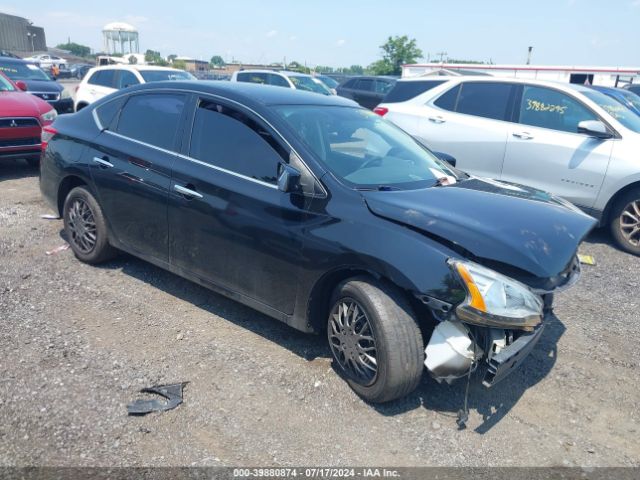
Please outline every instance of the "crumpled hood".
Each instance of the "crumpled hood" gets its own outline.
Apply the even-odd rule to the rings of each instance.
[[[20,91],[14,92],[0,92],[0,117],[27,117],[38,116],[52,109],[48,103],[37,97],[28,93]]]
[[[549,278],[560,273],[574,256],[581,241],[596,224],[596,220],[582,212],[570,203],[544,192],[523,186],[472,177],[466,180],[450,186],[404,191],[363,191],[362,194],[369,208],[375,215],[405,224],[458,245],[478,257],[514,266],[542,278]]]

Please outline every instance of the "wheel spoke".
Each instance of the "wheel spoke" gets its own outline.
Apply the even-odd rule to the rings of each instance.
[[[334,307],[329,317],[328,334],[329,345],[336,361],[347,375],[363,385],[368,385],[375,381],[377,374],[376,344],[372,328],[368,319],[366,312],[358,302],[349,298],[343,298]]]

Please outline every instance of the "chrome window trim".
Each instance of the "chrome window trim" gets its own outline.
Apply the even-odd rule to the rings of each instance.
[[[182,154],[176,153],[178,157],[192,162],[212,169],[218,171],[252,182],[266,187],[277,190],[278,189],[277,185],[257,179],[235,172],[226,169]]]
[[[41,144],[39,143],[35,144],[21,145],[14,145],[0,146],[0,151],[1,149],[20,148],[29,148],[34,147],[32,148],[41,147]]]
[[[259,180],[209,164],[174,151],[171,151],[136,140],[116,133],[104,128],[101,124],[97,116],[96,110],[102,106],[123,97],[127,97],[133,95],[146,93],[150,94],[158,92],[180,93],[184,92],[194,94],[201,97],[206,96],[216,98],[236,105],[250,112],[270,127],[298,158],[320,187],[323,194],[304,194],[305,196],[317,198],[327,198],[328,192],[313,171],[307,164],[302,157],[278,130],[267,120],[261,115],[249,107],[239,102],[216,94],[194,90],[162,88],[150,91],[143,90],[132,92],[128,92],[98,106],[93,108],[92,112],[94,120],[98,129],[117,136],[163,152],[176,155],[181,158],[205,165],[220,171],[257,183],[273,188],[277,189],[277,185],[272,184]]]

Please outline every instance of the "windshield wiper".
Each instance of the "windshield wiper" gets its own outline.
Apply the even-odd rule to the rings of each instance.
[[[391,191],[402,190],[398,187],[387,185],[377,185],[379,186],[363,187],[358,187],[357,190],[362,191]]]

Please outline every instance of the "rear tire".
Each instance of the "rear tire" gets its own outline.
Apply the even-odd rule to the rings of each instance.
[[[617,200],[612,209],[611,216],[610,227],[612,235],[617,245],[622,249],[628,252],[636,255],[640,255],[640,189],[636,188],[624,194]]]
[[[105,218],[98,203],[91,193],[83,185],[72,189],[67,196],[64,203],[63,210],[65,232],[69,243],[77,258],[85,263],[96,264],[104,262],[113,258],[117,255],[117,250],[108,243],[108,230]]]
[[[328,339],[337,369],[357,394],[367,401],[374,403],[386,402],[400,398],[412,392],[419,384],[423,370],[424,350],[422,335],[414,314],[405,295],[392,285],[366,277],[357,277],[345,281],[337,287],[332,298],[332,306],[328,321]]]

